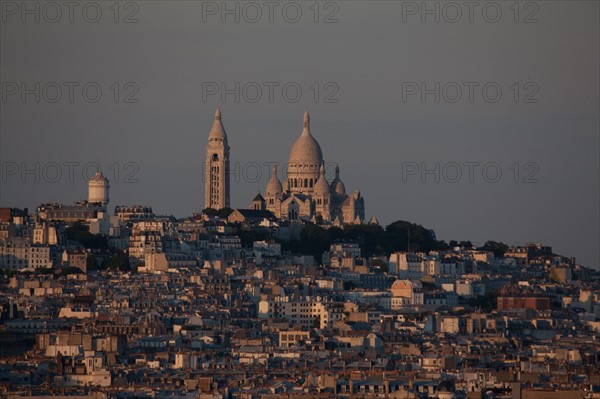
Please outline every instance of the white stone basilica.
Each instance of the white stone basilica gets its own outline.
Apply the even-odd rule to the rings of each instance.
[[[336,224],[351,223],[363,223],[365,216],[365,208],[364,199],[358,190],[348,196],[339,174],[339,169],[337,165],[335,178],[330,185],[325,176],[325,166],[320,145],[312,135],[310,129],[310,118],[308,112],[304,113],[304,129],[292,147],[287,167],[287,178],[283,186],[277,176],[277,169],[274,165],[270,180],[266,187],[264,199],[259,194],[253,202],[253,208],[262,208],[273,212],[275,216],[283,220],[297,220],[302,219],[320,223],[327,223],[332,222]],[[260,202],[264,200],[264,208]]]
[[[339,174],[339,167],[336,166],[335,178],[330,185],[325,176],[325,166],[320,145],[311,134],[309,113],[304,113],[304,129],[292,147],[287,167],[287,178],[283,185],[277,176],[277,166],[273,167],[272,173],[266,188],[264,198],[260,193],[255,197],[250,207],[255,210],[269,210],[280,220],[303,220],[328,224],[356,224],[365,222],[365,206],[364,199],[358,190],[348,195]],[[225,131],[222,124],[220,111],[217,111],[214,125],[209,136],[209,143],[207,147],[205,193],[205,207],[218,208],[229,205],[229,148]]]

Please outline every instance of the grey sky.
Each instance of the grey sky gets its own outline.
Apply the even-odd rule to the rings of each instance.
[[[81,11],[87,2],[80,3],[70,24],[66,8],[58,23],[44,21],[54,18],[54,9],[40,9],[40,22],[9,7],[2,0],[1,47],[2,112],[0,154],[3,166],[0,206],[34,207],[43,201],[73,202],[87,196],[81,165],[98,160],[111,183],[111,208],[120,204],[149,204],[159,213],[183,216],[202,210],[204,149],[216,105],[221,105],[233,163],[239,163],[240,182],[232,184],[232,206],[243,207],[267,184],[269,168],[263,165],[259,182],[252,182],[254,162],[286,162],[292,144],[301,131],[303,110],[310,109],[313,134],[321,144],[326,162],[338,162],[347,190],[360,189],[365,197],[367,217],[374,215],[384,224],[401,218],[433,228],[441,239],[499,240],[509,243],[541,242],[596,268],[600,259],[599,170],[599,3],[595,1],[552,1],[520,2],[517,16],[513,1],[478,2],[471,23],[464,2],[440,2],[440,23],[430,14],[421,22],[422,2],[356,1],[320,2],[318,23],[314,23],[314,2],[280,2],[274,9],[274,22],[268,22],[268,9],[259,2],[263,15],[257,23],[249,23],[255,12],[240,2],[240,22],[202,13],[224,3],[136,1],[137,10],[122,3],[118,20],[133,12],[138,23],[114,23],[113,2],[97,2],[103,13],[98,23],[85,22]],[[71,104],[64,84],[62,99],[49,103],[54,93],[49,85],[37,104],[31,94],[21,101],[21,83],[33,88],[36,82],[78,82]],[[8,174],[13,165],[32,167],[36,164],[80,162],[70,183],[65,165],[57,182],[51,184],[52,166],[40,171],[39,184],[33,175]],[[237,104],[231,94],[222,102],[219,95],[202,95],[209,82],[244,85],[251,82]],[[430,93],[423,103],[419,94],[403,96],[403,89],[419,87],[422,82],[430,89],[440,82],[440,102]],[[86,102],[80,91],[85,82],[98,82],[103,95],[97,103]],[[414,166],[433,168],[440,163],[439,184],[433,175],[404,175],[402,171]],[[303,92],[295,104],[281,94],[284,84],[297,83]],[[123,183],[126,162],[138,164],[137,183]],[[494,170],[482,177],[482,166],[500,166],[503,176],[493,184]],[[124,87],[129,81],[138,86],[137,103],[122,103],[134,86]],[[252,81],[264,88],[261,100],[253,103]],[[337,103],[324,102],[324,96],[333,92],[331,81],[338,87]],[[265,82],[276,82],[274,102],[269,102]],[[479,162],[471,183],[465,162]],[[462,166],[463,175],[453,184],[455,162]],[[288,23],[297,7],[303,11],[298,23]],[[466,82],[474,82],[473,102],[469,102]],[[119,82],[119,103],[114,101],[112,83]],[[462,88],[462,99],[452,104],[457,85]],[[503,90],[498,102],[491,102],[496,86]],[[488,22],[498,8],[503,12],[497,23]],[[455,16],[457,4],[463,13],[456,23],[447,22]],[[338,23],[322,23],[331,12]],[[110,164],[121,170],[118,183]],[[313,98],[316,81],[319,87],[319,100]],[[10,96],[14,81],[20,92]],[[93,17],[94,6],[87,6],[88,17]],[[432,10],[437,2],[426,2]]]

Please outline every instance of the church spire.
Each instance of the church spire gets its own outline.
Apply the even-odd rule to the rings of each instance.
[[[222,119],[220,107],[217,107],[215,114],[214,122],[209,135],[209,139],[216,139],[227,140],[227,136],[221,119]]]
[[[307,109],[304,114],[303,123],[304,121],[304,131],[306,132],[310,132],[310,117]]]

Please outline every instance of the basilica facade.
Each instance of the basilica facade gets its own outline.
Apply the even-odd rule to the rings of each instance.
[[[321,148],[318,142],[311,134],[309,113],[305,111],[302,131],[292,147],[287,165],[287,177],[282,184],[278,177],[277,167],[274,166],[263,196],[260,192],[252,201],[250,208],[256,210],[268,210],[281,220],[298,221],[303,220],[323,224],[357,224],[365,222],[365,202],[359,190],[347,195],[345,186],[340,177],[340,169],[336,165],[335,178],[330,184],[325,177],[325,165]],[[217,110],[214,123],[209,136],[209,142],[206,149],[205,192],[205,207],[218,209],[229,206],[229,147],[226,133],[222,123],[220,110]]]
[[[308,220],[319,223],[348,224],[363,223],[365,216],[365,206],[364,199],[359,190],[347,195],[345,186],[340,177],[339,167],[336,165],[335,178],[330,184],[325,177],[325,165],[321,148],[316,139],[312,136],[310,128],[310,115],[305,111],[303,131],[293,144],[287,166],[287,177],[282,184],[277,175],[277,169],[275,165],[263,195],[256,196],[252,204],[253,209],[266,209],[270,211],[281,220]]]

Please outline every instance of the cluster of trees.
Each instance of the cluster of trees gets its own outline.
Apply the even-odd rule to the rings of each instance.
[[[365,256],[386,255],[396,251],[408,251],[427,252],[433,250],[447,250],[455,247],[470,248],[475,248],[471,241],[461,241],[451,240],[447,243],[442,240],[437,240],[433,231],[418,224],[399,220],[388,225],[384,228],[379,225],[347,225],[342,228],[338,227],[330,227],[326,229],[316,224],[308,224],[302,231],[300,240],[289,242],[281,242],[283,250],[298,253],[315,256],[320,261],[322,253],[329,249],[330,244],[338,240],[347,240],[356,242],[360,245]],[[243,246],[251,246],[253,241],[269,239],[271,238],[267,232],[256,230],[249,231],[237,227],[233,233],[240,236]],[[493,252],[495,257],[502,257],[508,249],[508,245],[501,242],[489,241],[477,249]],[[205,208],[202,213],[212,217],[226,218],[234,211],[230,208],[215,209],[211,208]]]
[[[501,242],[491,241],[487,241],[481,249],[486,251],[490,251],[493,252],[495,257],[503,257],[505,253],[508,249],[509,248],[507,244]]]
[[[232,230],[233,234],[238,235],[236,236],[240,237],[242,247],[252,247],[254,241],[258,241],[269,240],[273,239],[270,234],[267,230],[249,230],[243,229],[239,226],[235,226]],[[283,242],[282,245],[283,248]]]
[[[404,221],[395,221],[384,228],[379,225],[346,225],[343,229],[338,227],[331,227],[327,229],[317,225],[306,225],[301,233],[300,240],[286,244],[287,249],[309,255],[313,255],[317,260],[321,260],[322,253],[328,250],[331,244],[339,240],[356,242],[360,245],[364,256],[387,255],[395,251],[426,251],[446,249],[448,245],[435,239],[433,232],[420,225]]]
[[[88,270],[111,270],[115,271],[117,270],[125,272],[131,271],[129,259],[128,255],[121,254],[117,254],[107,257],[99,264],[95,258],[91,253],[86,260],[86,265]]]
[[[103,235],[90,233],[87,225],[82,221],[76,221],[65,229],[67,239],[81,243],[86,249],[101,250],[102,252],[109,251],[108,238]],[[93,254],[89,254],[86,260],[86,266],[88,270],[118,270],[126,272],[131,270],[128,255],[116,254],[106,257],[100,265]]]
[[[204,214],[210,217],[214,217],[227,218],[233,211],[233,209],[229,208],[213,209],[215,208],[205,208],[202,212],[202,214]]]
[[[300,240],[282,244],[282,249],[313,256],[320,261],[323,252],[328,250],[331,244],[339,240],[356,242],[360,245],[364,256],[368,257],[380,255],[387,256],[393,252],[402,251],[428,252],[434,250],[448,250],[455,247],[471,248],[493,252],[496,257],[502,257],[508,248],[506,244],[500,242],[488,241],[482,246],[477,248],[469,241],[458,241],[452,240],[448,242],[436,239],[433,231],[421,225],[405,221],[396,221],[384,227],[377,225],[347,225],[343,228],[333,227],[326,229],[320,226],[311,224],[304,227],[301,233]]]
[[[491,312],[492,310],[497,308],[497,292],[486,292],[485,296],[479,296],[475,298],[471,298],[468,302],[469,306],[480,308],[483,312]]]
[[[76,267],[65,267],[60,271],[60,275],[63,276],[65,276],[71,274],[84,274],[84,272],[80,269]]]
[[[117,270],[126,272],[131,270],[129,259],[128,255],[118,254],[105,259],[100,268],[111,270]]]
[[[88,226],[85,225],[83,221],[76,221],[65,229],[66,238],[70,240],[80,242],[86,249],[101,249],[105,250],[108,249],[108,241],[106,237],[102,235],[98,235],[90,233]]]
[[[449,241],[437,240],[433,231],[419,224],[399,220],[388,225],[384,228],[379,225],[366,224],[360,225],[347,225],[342,228],[336,226],[325,228],[316,224],[307,224],[301,232],[300,239],[289,242],[280,242],[283,251],[314,256],[317,261],[321,262],[323,252],[329,250],[331,244],[337,241],[350,241],[358,243],[361,247],[363,255],[367,257],[376,256],[388,256],[392,252],[405,251],[428,252],[434,250],[446,250],[456,247],[475,248],[470,241]],[[85,248],[107,250],[108,242],[105,236],[91,234],[87,226],[83,222],[79,221],[74,223],[66,229],[66,235],[69,240],[80,242]],[[96,265],[94,258],[88,259],[88,269],[107,269],[129,271],[130,267],[128,256],[117,254],[106,259],[101,265]],[[240,236],[243,247],[250,247],[254,241],[273,239],[267,230],[244,230],[239,226],[235,226],[232,233]],[[509,248],[506,244],[494,241],[488,241],[478,249],[493,252],[495,257],[502,257]],[[203,214],[225,218],[230,215],[233,210],[229,208],[216,209],[207,208],[202,211]]]

